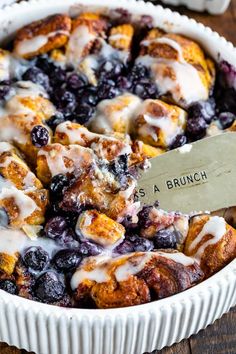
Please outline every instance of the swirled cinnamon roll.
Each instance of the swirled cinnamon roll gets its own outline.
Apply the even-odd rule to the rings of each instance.
[[[186,240],[184,251],[185,254],[196,259],[199,263],[206,276],[207,277],[219,270],[236,257],[236,230],[227,223],[223,217],[204,215],[194,217],[191,221],[188,234]]]
[[[155,299],[160,299],[174,294],[181,291],[185,290],[198,282],[203,278],[203,274],[197,263],[192,259],[179,252],[165,252],[159,251],[146,253],[139,252],[112,259],[103,259],[103,257],[91,258],[84,262],[77,270],[74,274],[71,280],[71,286],[75,293],[75,298],[78,302],[92,299],[98,308],[106,308],[130,306],[145,303]]]

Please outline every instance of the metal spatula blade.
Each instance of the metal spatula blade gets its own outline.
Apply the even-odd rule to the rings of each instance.
[[[236,205],[236,133],[232,132],[228,132],[220,135],[201,140],[194,143],[166,153],[150,160],[151,164],[151,168],[141,174],[141,177],[138,182],[137,194],[137,198],[144,203],[152,204],[158,200],[162,209],[167,210],[177,210],[186,213],[194,211],[214,211],[222,208]]]

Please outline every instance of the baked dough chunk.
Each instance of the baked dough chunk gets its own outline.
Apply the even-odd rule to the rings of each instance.
[[[173,142],[177,135],[182,134],[184,131],[186,123],[187,113],[182,109],[177,106],[170,105],[160,100],[153,100],[149,99],[144,101],[136,117],[132,126],[133,127],[132,132],[134,136],[148,144],[158,147],[164,148],[168,148]]]
[[[122,180],[120,181],[118,176],[107,170],[107,167],[101,168],[95,165],[91,165],[86,171],[85,169],[65,192],[61,206],[65,211],[78,211],[81,207],[88,206],[92,207],[104,213],[109,217],[120,222],[124,216],[137,213],[137,207],[139,207],[140,203],[134,203],[134,195],[136,183],[130,175],[126,175],[122,176]]]
[[[90,54],[96,41],[99,37],[103,38],[105,37],[105,33],[108,27],[108,23],[106,19],[102,16],[98,14],[92,13],[85,13],[81,15],[72,21],[72,32],[68,44],[67,43],[66,55],[68,63],[73,65],[77,67],[81,60]]]
[[[26,155],[30,163],[35,164],[38,148],[33,145],[31,139],[31,132],[34,126],[41,125],[47,129],[50,135],[51,133],[49,128],[45,126],[45,121],[51,117],[55,113],[55,108],[51,102],[45,97],[47,97],[42,87],[27,81],[23,82],[18,82],[16,88],[16,94],[7,101],[4,108],[3,113],[1,113],[0,128],[0,140],[12,142]]]
[[[114,27],[111,28],[110,33],[108,39],[109,44],[116,49],[126,51],[130,51],[133,37],[134,33],[134,29],[132,25],[130,24],[124,24]]]
[[[108,217],[104,214],[99,212],[96,210],[88,210],[81,213],[78,219],[76,227],[76,232],[80,237],[82,239],[87,239],[92,241],[105,247],[114,247],[118,242],[122,242],[125,233],[125,229],[122,225]]]
[[[79,302],[92,299],[98,308],[110,308],[131,306],[149,302],[149,301],[163,298],[184,290],[192,286],[203,279],[203,274],[197,263],[192,259],[179,252],[160,252],[138,252],[111,259],[107,259],[102,257],[96,257],[88,258],[77,270],[72,277],[71,282],[71,286],[75,293],[75,299]]]
[[[71,145],[65,146],[58,143],[50,144],[40,149],[37,156],[37,176],[43,183],[48,184],[53,176],[60,174],[72,173],[76,170],[82,170],[92,165],[95,159],[95,156],[92,150],[78,145]]]
[[[0,81],[8,80],[10,77],[10,73],[11,57],[10,53],[8,51],[1,49],[0,50]]]
[[[227,223],[223,217],[204,215],[193,217],[192,219],[186,241],[184,251],[185,254],[192,257],[198,261],[207,278],[208,277],[222,268],[236,257],[236,230]]]
[[[124,142],[115,138],[102,135],[90,132],[87,128],[79,124],[68,121],[58,125],[55,131],[54,140],[56,142],[65,145],[73,144],[77,144],[82,146],[91,148],[98,157],[110,161],[121,155],[127,154],[131,154],[131,147]]]
[[[1,181],[2,185],[4,185],[0,193],[0,208],[2,208],[6,211],[9,218],[9,224],[11,227],[18,228],[22,227],[25,225],[41,225],[44,221],[44,216],[48,202],[48,191],[44,189],[26,190],[19,190],[13,186],[9,186],[7,182]]]
[[[97,114],[94,118],[89,125],[90,129],[95,132],[104,134],[113,132],[124,133],[130,133],[133,119],[139,109],[141,104],[141,100],[137,96],[127,93],[124,94],[113,99],[105,100],[99,103],[97,107]]]
[[[22,158],[19,152],[16,148],[12,145],[6,142],[0,142],[0,173],[2,177],[14,184],[17,189],[24,190],[30,188],[34,188],[39,189],[43,188],[42,184],[38,178],[34,174]]]
[[[71,28],[71,19],[66,15],[57,14],[59,15],[54,15],[42,20],[36,21],[24,27],[17,32],[14,42],[14,50],[15,54],[21,57],[28,59],[33,57],[37,55],[46,53],[54,49],[64,46],[67,42],[70,34]]]
[[[215,67],[213,62],[208,58],[206,58],[204,52],[198,44],[189,38],[173,33],[165,33],[158,29],[152,29],[141,43],[140,55],[136,61],[150,67],[152,75],[155,80],[159,91],[161,95],[166,95],[170,97],[172,101],[183,107],[189,106],[191,103],[202,100],[207,100],[214,83],[215,73]]]

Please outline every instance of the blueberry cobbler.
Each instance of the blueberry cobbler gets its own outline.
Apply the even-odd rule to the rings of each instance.
[[[152,25],[151,17],[143,16],[135,23],[127,12],[116,10],[108,17],[94,13],[82,13],[75,19],[61,13],[33,23],[18,31],[13,42],[0,52],[0,289],[32,300],[66,307],[109,308],[136,305],[167,297],[191,287],[212,275],[236,257],[235,209],[231,208],[217,213],[198,213],[187,215],[174,211],[165,212],[157,202],[153,205],[142,205],[135,197],[139,168],[145,168],[149,159],[193,141],[230,130],[236,130],[236,71],[224,61],[218,66],[208,57],[197,43],[183,35],[168,33]]]

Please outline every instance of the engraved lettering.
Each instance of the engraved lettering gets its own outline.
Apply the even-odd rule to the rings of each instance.
[[[199,182],[201,178],[199,174],[200,173],[194,173],[193,177],[195,181]]]
[[[187,177],[186,175],[187,181],[188,184],[194,183],[193,176],[192,175],[188,175]]]
[[[160,191],[157,185],[154,185],[154,193],[159,192],[160,192]]]
[[[173,184],[172,181],[168,180],[167,182],[166,180],[166,184],[168,189],[172,189],[173,188]]]
[[[203,180],[207,179],[207,175],[205,171],[201,171],[201,177]]]
[[[180,177],[180,182],[182,186],[186,185],[186,180],[185,175],[184,177]]]
[[[195,172],[195,173],[184,176],[182,176],[178,178],[174,178],[171,180],[167,180],[166,183],[167,189],[180,188],[189,185],[196,184],[197,181],[197,184],[202,181],[204,181],[205,182],[208,178],[206,171],[198,171],[200,172]]]
[[[140,197],[145,197],[146,194],[144,189],[142,188],[140,188],[139,191]]]
[[[175,187],[180,187],[180,184],[178,179],[176,178],[174,178],[173,181]]]

